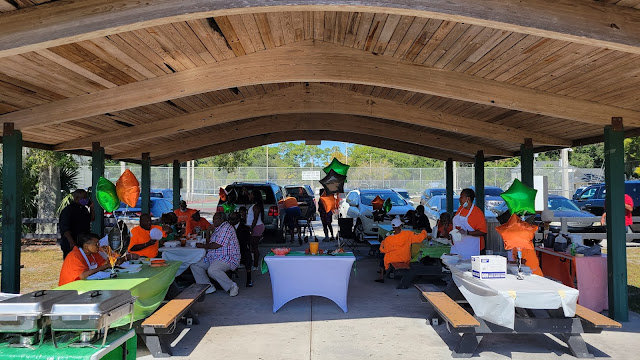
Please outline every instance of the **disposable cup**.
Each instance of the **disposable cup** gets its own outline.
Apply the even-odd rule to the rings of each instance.
[[[319,243],[317,242],[309,242],[310,253],[313,255],[316,255],[318,252],[319,247]]]

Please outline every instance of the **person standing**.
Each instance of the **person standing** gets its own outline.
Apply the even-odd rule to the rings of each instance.
[[[332,224],[333,214],[333,209],[325,209],[324,203],[321,199],[318,202],[318,210],[323,227],[325,237],[322,241],[331,241],[335,240],[334,235]],[[321,190],[320,198],[324,194],[324,190]],[[332,236],[329,238],[329,230]]]
[[[264,209],[263,201],[261,193],[259,189],[253,189],[253,191],[249,192],[249,200],[253,205],[247,210],[247,224],[250,228],[251,232],[251,237],[250,244],[253,257],[253,265],[252,270],[259,270],[258,264],[260,260],[259,245],[260,238],[262,237],[265,227],[264,222],[263,224]]]
[[[63,260],[70,253],[77,243],[77,239],[80,234],[85,234],[90,232],[91,222],[94,220],[95,216],[93,203],[88,198],[88,193],[83,189],[77,189],[72,193],[73,201],[62,210],[59,219],[59,228],[61,235],[59,242],[63,255]]]
[[[457,211],[453,219],[453,227],[458,230],[461,235],[461,239],[453,242],[451,249],[451,254],[458,254],[462,260],[468,260],[473,256],[480,255],[482,239],[487,233],[487,229],[486,220],[484,216],[483,210],[477,207],[473,204],[475,197],[475,193],[472,189],[466,188],[460,192],[460,207]]]
[[[224,220],[224,213],[220,212],[215,212],[213,219],[213,232],[211,236],[205,244],[198,243],[196,247],[206,249],[206,253],[204,257],[201,261],[190,266],[197,284],[210,284],[209,276],[219,283],[224,290],[229,292],[230,297],[237,296],[240,288],[227,275],[225,271],[234,270],[240,265],[240,249],[235,229],[230,223]],[[211,286],[205,291],[208,295],[216,291],[215,287]]]
[[[625,225],[627,233],[632,233],[631,226],[633,223],[632,214],[634,207],[633,199],[632,199],[630,195],[626,194],[625,194],[624,198],[625,212]],[[604,212],[601,218],[601,222],[603,226],[606,224],[606,212]]]

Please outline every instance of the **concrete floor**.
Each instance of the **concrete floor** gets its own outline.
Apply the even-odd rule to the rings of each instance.
[[[367,257],[367,248],[361,247],[361,253],[356,263],[356,270],[352,272],[348,297],[349,313],[344,313],[330,300],[319,297],[306,297],[293,300],[284,306],[276,313],[272,313],[271,285],[269,275],[254,275],[254,288],[244,288],[244,273],[241,269],[240,294],[234,298],[220,290],[193,306],[199,316],[200,324],[182,330],[172,345],[175,359],[224,359],[299,360],[400,359],[404,360],[425,358],[448,359],[459,338],[458,334],[449,333],[445,325],[433,327],[424,321],[431,310],[430,305],[422,302],[418,292],[415,288],[396,290],[397,280],[388,280],[383,284],[374,282],[378,261]],[[549,335],[493,335],[483,339],[474,357],[485,359],[549,359],[573,359],[564,343]],[[631,312],[631,321],[623,324],[622,330],[583,335],[594,357],[606,357],[614,359],[638,359],[636,347],[640,342],[640,315]],[[153,359],[144,345],[139,341],[138,358]],[[321,242],[321,249],[336,249],[337,242]],[[263,252],[268,251],[269,246],[263,246]],[[304,249],[305,245],[294,248]]]

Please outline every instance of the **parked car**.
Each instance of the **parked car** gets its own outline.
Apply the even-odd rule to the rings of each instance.
[[[598,184],[589,186],[582,191],[573,202],[580,209],[591,213],[597,216],[601,216],[604,211],[606,192],[605,184]],[[625,193],[632,197],[634,205],[633,216],[640,216],[640,181],[625,181]],[[640,224],[634,224],[631,229],[635,232],[640,232]]]
[[[426,207],[429,200],[434,196],[445,195],[446,197],[446,188],[431,188],[424,190],[424,191],[421,195],[420,204]]]
[[[390,224],[391,220],[397,216],[404,217],[409,210],[414,210],[401,195],[390,189],[357,189],[348,193],[344,202],[340,205],[339,212],[340,216],[344,218],[354,218],[354,232],[358,241],[363,242],[365,236],[377,236],[378,230],[377,224],[373,218],[373,209],[371,203],[378,195],[384,200],[390,199],[392,206],[391,210],[380,224]]]
[[[425,207],[425,213],[429,220],[432,229],[436,224],[440,217],[442,213],[446,212],[447,202],[446,195],[436,195],[430,199]],[[458,210],[460,206],[459,199],[459,195],[454,195],[453,199],[454,203],[453,205],[454,213]],[[496,217],[495,213],[485,207],[485,218]]]
[[[589,186],[580,186],[582,187],[578,187],[572,196],[572,200],[577,200],[582,192]]]
[[[396,188],[391,189],[403,197],[408,203],[410,205],[414,207],[415,205],[413,201],[411,201],[411,198],[409,193],[406,189]]]
[[[504,199],[500,196],[504,191],[499,187],[489,186],[485,186],[484,190],[485,192],[485,207],[490,210],[501,206],[505,203]],[[471,186],[470,188],[475,191],[475,187]]]
[[[150,194],[150,212],[152,217],[158,217],[165,213],[173,211],[173,189],[151,189]],[[141,215],[141,197],[139,197],[135,207],[129,207],[125,203],[121,203],[118,209],[114,211],[115,217],[136,218]]]
[[[270,182],[258,182],[254,183],[244,182],[235,182],[226,186],[225,189],[230,194],[233,190],[237,195],[236,208],[243,206],[248,209],[251,205],[247,196],[243,195],[242,189],[245,188],[250,192],[255,189],[259,190],[262,196],[264,208],[263,221],[265,225],[265,230],[269,231],[279,238],[282,234],[282,222],[280,219],[280,213],[278,207],[278,201],[284,198],[283,192],[280,186]],[[222,202],[219,202],[216,211],[223,211]]]
[[[285,197],[295,197],[299,204],[299,207],[302,213],[305,218],[310,218],[315,221],[316,220],[317,204],[312,190],[309,185],[287,185],[283,187]]]

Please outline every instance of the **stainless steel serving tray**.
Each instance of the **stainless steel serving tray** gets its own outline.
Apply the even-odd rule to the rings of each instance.
[[[78,295],[76,290],[41,290],[0,301],[0,333],[27,333],[36,332],[46,325],[42,316],[50,311],[55,303]]]

